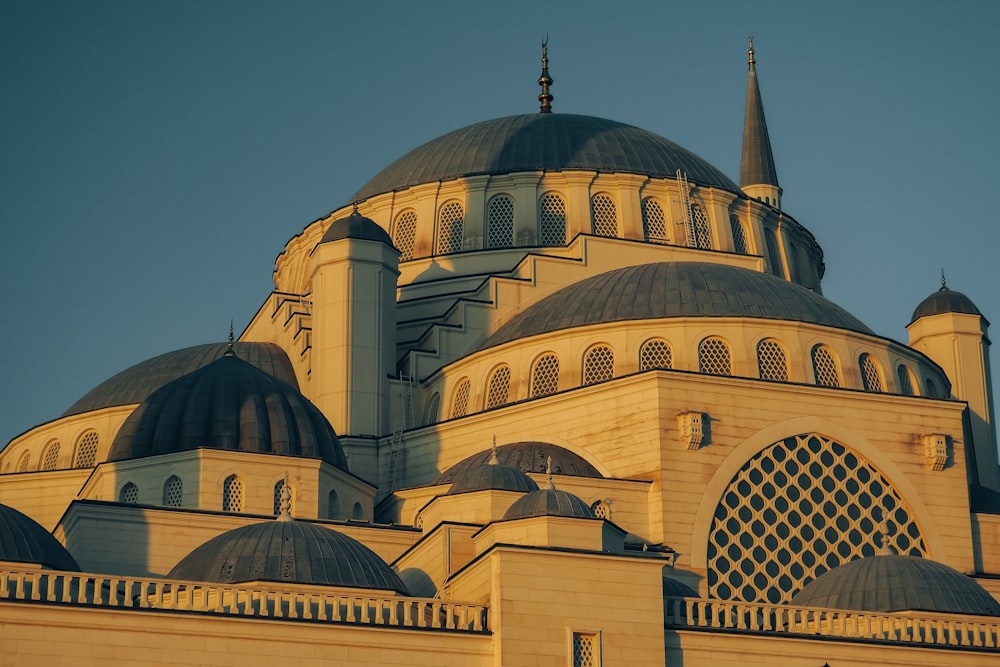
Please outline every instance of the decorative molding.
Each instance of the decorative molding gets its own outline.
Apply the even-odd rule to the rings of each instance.
[[[705,436],[705,431],[704,427],[705,417],[701,412],[688,412],[679,413],[677,417],[681,443],[688,451],[694,451],[709,443]]]
[[[941,434],[923,434],[921,438],[924,448],[924,455],[925,461],[930,469],[934,471],[940,471],[945,468],[949,455],[949,436]]]

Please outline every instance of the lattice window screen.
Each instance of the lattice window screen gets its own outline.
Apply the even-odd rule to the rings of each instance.
[[[452,201],[445,204],[439,212],[437,248],[437,254],[447,254],[461,252],[462,244],[464,217],[464,210],[462,204],[456,201]]]
[[[646,240],[656,243],[668,243],[666,219],[662,208],[657,201],[651,198],[642,199],[642,214],[644,233]]]
[[[414,253],[417,218],[416,212],[412,210],[406,210],[399,214],[396,219],[394,226],[395,235],[394,238],[394,244],[400,252],[400,261],[405,261],[413,259]]]
[[[281,498],[284,488],[285,480],[280,480],[275,483],[273,491],[274,496],[273,499],[273,514],[277,516],[280,514],[281,504]],[[290,513],[294,514],[294,489],[289,484],[289,489],[292,493]]]
[[[727,376],[732,374],[730,350],[728,344],[718,338],[708,338],[699,343],[699,369],[702,373]]]
[[[138,488],[133,482],[127,482],[121,489],[119,495],[119,502],[126,504],[136,504],[138,500]]]
[[[604,194],[597,194],[592,197],[592,208],[593,230],[596,235],[608,237],[616,237],[618,233],[616,204],[612,198]]]
[[[611,513],[610,506],[602,500],[598,500],[591,504],[591,508],[597,518],[601,519],[610,520],[611,518]]]
[[[730,216],[730,222],[735,252],[742,254],[747,254],[746,234],[743,225],[736,216]]]
[[[54,470],[57,468],[59,455],[61,447],[60,443],[57,440],[49,445],[45,452],[42,464],[40,469],[45,471]]]
[[[490,198],[488,205],[488,222],[487,227],[488,231],[487,248],[499,248],[512,247],[514,238],[514,201],[508,194],[501,194]]]
[[[834,387],[839,387],[841,386],[838,366],[835,359],[830,351],[825,346],[817,345],[812,348],[812,363],[817,386]]]
[[[899,393],[909,396],[914,396],[914,384],[911,373],[905,365],[900,364],[897,368],[897,372],[899,387]]]
[[[598,639],[596,634],[586,633],[573,633],[573,667],[600,667],[599,654]]]
[[[863,457],[842,445],[817,434],[802,434],[777,442],[751,458],[733,478],[717,506],[709,535],[709,595],[720,599],[777,604],[786,602],[803,586],[826,571],[860,557],[874,555],[880,546],[880,526],[884,520],[890,546],[896,554],[926,556],[926,546],[910,509],[886,478]]]
[[[604,345],[600,345],[592,348],[587,352],[584,359],[583,380],[583,385],[590,385],[611,380],[614,376],[614,355],[613,350],[609,347]]]
[[[26,451],[27,452],[23,452],[18,461],[16,469],[17,472],[24,472],[28,471],[30,464],[30,453]]]
[[[541,357],[535,362],[532,373],[530,396],[535,397],[544,396],[555,393],[558,389],[559,365],[558,357],[553,354],[546,354]]]
[[[874,392],[884,392],[884,384],[880,368],[878,364],[868,353],[860,355],[859,364],[861,368],[863,383],[865,391]]]
[[[328,494],[327,501],[327,519],[336,519],[340,518],[339,496],[335,490],[331,490]]]
[[[659,339],[652,339],[644,343],[640,349],[640,371],[656,369],[672,369],[672,351],[669,345],[666,341]]]
[[[84,434],[78,442],[75,468],[84,468],[94,466],[99,442],[99,437],[96,432],[91,431]]]
[[[183,484],[181,479],[175,475],[171,475],[165,482],[163,490],[163,505],[171,507],[180,507],[182,504],[183,490]]]
[[[556,193],[546,193],[539,199],[539,209],[540,243],[545,246],[560,246],[566,243],[566,208],[564,200]]]
[[[222,507],[223,511],[234,512],[242,512],[244,503],[244,486],[242,481],[233,474],[225,479],[223,486],[223,498]]]
[[[774,339],[764,339],[758,343],[757,350],[759,373],[761,379],[784,382],[788,380],[786,356],[782,347]]]
[[[704,209],[698,205],[692,203],[691,208],[694,223],[695,241],[694,246],[700,249],[712,249],[713,243],[711,229],[708,217]]]
[[[507,366],[501,366],[491,374],[488,386],[486,406],[487,409],[504,405],[508,402],[508,396],[510,380],[510,368]]]
[[[459,383],[455,391],[451,418],[462,417],[468,414],[468,405],[471,383],[468,378],[464,378]]]

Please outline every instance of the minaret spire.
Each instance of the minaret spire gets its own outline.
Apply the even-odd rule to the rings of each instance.
[[[542,92],[538,97],[540,104],[540,113],[552,113],[551,104],[554,98],[549,89],[555,83],[549,74],[548,69],[547,46],[548,34],[542,44],[542,71],[537,83],[542,87]]]
[[[766,124],[761,96],[756,74],[754,49],[752,37],[750,36],[748,54],[748,81],[740,176],[740,186],[750,196],[776,207],[780,206],[781,189],[779,185]]]

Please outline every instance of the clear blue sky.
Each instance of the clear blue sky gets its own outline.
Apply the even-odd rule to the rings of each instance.
[[[637,125],[681,143],[737,179],[746,81],[746,40],[754,33],[759,75],[786,210],[813,232],[826,251],[825,294],[886,336],[906,341],[905,325],[916,304],[938,286],[939,271],[1000,324],[997,179],[1000,175],[998,113],[1000,2],[961,2],[416,2],[92,1],[2,0],[0,9],[0,234],[2,261],[0,444],[36,424],[55,418],[90,388],[128,366],[165,351],[225,339],[231,318],[239,331],[267,297],[275,255],[309,222],[346,203],[364,182],[407,150],[450,130],[493,117],[535,111],[540,41],[549,32],[555,111],[597,115]]]

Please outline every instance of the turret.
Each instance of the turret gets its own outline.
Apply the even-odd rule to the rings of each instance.
[[[748,63],[749,69],[744,128],[740,176],[740,186],[746,195],[779,209],[782,191],[779,185],[764,115],[763,105],[756,75],[753,43],[751,37],[748,54]]]

